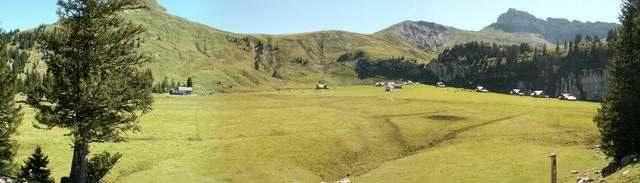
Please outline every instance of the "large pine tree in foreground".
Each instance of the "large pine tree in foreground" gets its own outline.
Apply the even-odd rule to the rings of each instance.
[[[59,34],[51,34],[40,40],[47,69],[51,73],[49,87],[42,87],[29,94],[28,103],[38,111],[35,117],[41,128],[50,129],[55,127],[68,129],[74,149],[69,180],[73,183],[87,182],[89,144],[96,142],[115,142],[125,140],[123,136],[126,132],[139,130],[137,118],[150,110],[152,102],[151,89],[152,80],[149,76],[136,70],[142,64],[151,59],[136,52],[135,38],[144,31],[143,27],[124,20],[121,15],[124,11],[145,8],[138,0],[59,0]],[[41,98],[51,102],[40,102]]]
[[[603,102],[594,120],[599,128],[602,136],[601,141],[604,152],[615,160],[619,160],[626,155],[640,151],[640,0],[624,0],[620,18],[622,25],[619,29],[619,34],[614,44],[614,58],[608,68],[609,72],[607,77],[611,80],[611,85],[609,91],[603,95]]]
[[[20,112],[20,107],[15,105],[14,98],[16,79],[16,74],[8,65],[8,58],[3,54],[7,42],[0,37],[0,174],[7,174],[11,173],[13,161],[17,148],[17,143],[11,138],[16,132],[17,128],[21,122],[22,118],[22,114]],[[4,32],[0,29],[0,34]]]

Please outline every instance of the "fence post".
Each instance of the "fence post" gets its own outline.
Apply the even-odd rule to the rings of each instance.
[[[551,183],[556,183],[556,172],[557,174],[556,167],[556,157],[558,153],[559,152],[556,152],[551,154],[547,157],[550,157],[551,159]]]

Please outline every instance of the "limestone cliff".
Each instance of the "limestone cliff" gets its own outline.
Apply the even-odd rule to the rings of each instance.
[[[593,101],[601,101],[603,92],[607,91],[610,84],[610,82],[605,76],[606,70],[594,70],[588,69],[590,70],[582,70],[577,73],[570,73],[567,75],[558,79],[556,83],[556,87],[554,93],[558,94],[563,93],[570,93],[581,99]]]
[[[606,69],[585,69],[574,72],[570,72],[565,74],[551,73],[553,79],[545,79],[545,77],[541,77],[518,79],[512,80],[508,78],[520,78],[517,73],[513,72],[491,73],[487,80],[505,79],[509,80],[502,84],[507,86],[503,87],[492,85],[484,86],[494,90],[492,92],[507,92],[512,88],[519,88],[526,92],[530,92],[534,90],[544,90],[551,97],[556,97],[564,93],[569,93],[581,100],[598,101],[602,100],[601,94],[609,89],[610,81],[605,77]],[[466,65],[459,63],[451,63],[431,62],[425,66],[439,80],[454,86],[466,87],[468,88],[473,86],[465,86],[468,77],[479,77],[476,75],[472,74],[472,70],[470,65]],[[475,84],[480,84],[487,83],[481,78],[477,78],[481,80],[476,80]]]
[[[511,8],[509,10],[498,17],[497,22],[487,27],[513,33],[516,32],[524,32],[541,34],[547,40],[553,43],[561,43],[565,41],[573,40],[576,34],[581,34],[585,36],[597,36],[600,38],[606,37],[607,31],[617,28],[619,25],[615,23],[595,22],[588,22],[572,21],[562,18],[548,18],[545,20],[537,18],[529,13]]]

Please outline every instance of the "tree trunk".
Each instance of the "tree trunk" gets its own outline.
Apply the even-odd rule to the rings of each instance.
[[[87,183],[88,163],[89,147],[89,143],[82,140],[79,140],[75,142],[74,147],[74,151],[71,170],[69,179],[71,183]]]

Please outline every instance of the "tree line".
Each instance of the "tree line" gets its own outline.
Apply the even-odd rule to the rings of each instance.
[[[23,74],[18,74],[18,76],[15,81],[15,88],[14,93],[21,93],[25,94],[32,90],[40,88],[46,88],[51,89],[53,81],[53,77],[52,77],[50,72],[46,72],[41,74],[38,70],[34,69],[28,69],[23,71]],[[192,77],[188,77],[186,81],[182,81],[171,78],[170,80],[165,76],[163,80],[155,83],[152,88],[152,93],[167,93],[172,89],[176,89],[179,87],[193,87],[193,81]],[[146,69],[143,73],[147,76],[153,79],[153,74],[150,69]],[[20,73],[19,70],[14,68],[13,71],[17,73]]]
[[[56,35],[60,33],[59,28],[54,25],[52,29],[50,31],[46,30],[46,26],[42,25],[37,28],[33,30],[29,31],[21,31],[18,29],[11,31],[7,33],[11,38],[10,45],[12,46],[16,46],[20,49],[31,50],[36,45],[37,45],[39,39],[45,36],[49,35],[56,34]]]
[[[167,93],[171,91],[169,90],[176,89],[179,87],[193,87],[193,82],[192,77],[188,77],[187,81],[183,83],[182,81],[177,81],[173,78],[172,77],[170,81],[166,75],[163,80],[154,84],[152,88],[152,92],[155,93]],[[148,73],[148,75],[152,75],[151,70],[148,70],[144,73]]]
[[[487,43],[474,41],[462,44],[458,44],[445,49],[434,59],[427,64],[418,63],[412,58],[397,57],[378,59],[373,59],[358,52],[346,53],[339,58],[339,62],[350,61],[356,61],[355,71],[361,79],[372,78],[382,78],[418,81],[426,83],[435,83],[445,78],[444,73],[452,75],[445,77],[452,80],[447,81],[447,85],[456,87],[469,88],[474,88],[478,85],[482,85],[492,91],[507,92],[517,87],[518,82],[525,83],[530,89],[541,89],[547,91],[555,91],[556,87],[555,82],[571,73],[578,73],[584,70],[593,70],[599,72],[604,72],[609,61],[612,57],[612,52],[607,42],[603,42],[596,36],[584,36],[577,34],[574,40],[565,43],[566,46],[558,45],[554,48],[549,48],[545,45],[532,45],[525,43],[510,45],[499,45],[495,43]],[[606,40],[615,40],[615,35],[608,36]]]
[[[447,66],[460,65],[471,68],[463,77],[458,77],[449,83],[454,86],[465,87],[474,87],[481,84],[491,90],[506,92],[515,87],[518,82],[530,83],[528,87],[548,91],[555,90],[554,82],[570,73],[578,73],[585,70],[595,70],[603,72],[612,56],[607,44],[602,43],[599,38],[592,38],[588,36],[582,41],[583,35],[577,34],[574,41],[570,41],[564,46],[557,45],[555,49],[548,49],[546,45],[534,46],[524,43],[517,45],[500,45],[478,42],[472,42],[445,49],[431,64],[438,64]]]
[[[17,48],[8,48],[6,49],[5,49],[3,54],[7,56],[11,59],[10,61],[11,67],[14,71],[18,73],[22,73],[23,72],[26,65],[30,56],[29,51]]]

